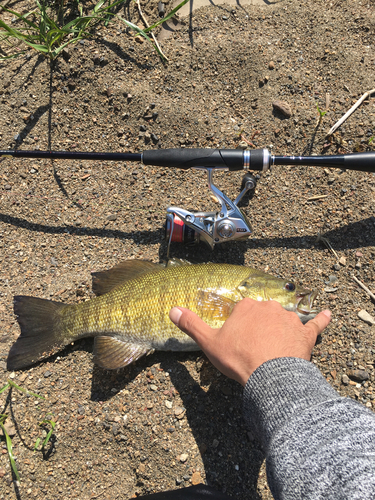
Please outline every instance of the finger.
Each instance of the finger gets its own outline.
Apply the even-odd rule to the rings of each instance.
[[[206,324],[200,317],[193,312],[188,309],[180,307],[173,307],[170,312],[169,315],[172,322],[185,333],[188,335],[202,348],[205,343],[205,338],[212,333],[213,329]]]
[[[305,326],[309,328],[315,336],[315,341],[318,336],[327,327],[331,320],[331,312],[328,310],[324,310],[319,313],[316,317],[311,320],[307,322]]]

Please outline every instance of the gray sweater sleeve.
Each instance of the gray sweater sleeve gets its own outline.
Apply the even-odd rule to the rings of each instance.
[[[351,399],[342,397],[332,388],[313,364],[299,358],[279,358],[264,363],[253,373],[247,382],[244,392],[244,413],[246,421],[259,441],[266,457],[267,477],[271,491],[276,500],[334,500],[375,499],[375,413]]]

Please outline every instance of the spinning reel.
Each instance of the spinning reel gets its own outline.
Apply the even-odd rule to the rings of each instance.
[[[250,174],[246,174],[243,179],[241,192],[233,202],[221,191],[213,183],[213,172],[216,170],[222,170],[222,167],[202,168],[194,167],[195,169],[206,170],[208,175],[208,186],[221,205],[221,209],[216,212],[192,212],[173,206],[167,208],[167,215],[165,229],[165,237],[168,244],[167,257],[169,254],[169,249],[172,242],[183,243],[190,245],[203,241],[213,249],[216,244],[231,240],[244,240],[248,238],[252,232],[251,226],[246,216],[238,206],[238,204],[248,191],[256,189],[256,178]]]

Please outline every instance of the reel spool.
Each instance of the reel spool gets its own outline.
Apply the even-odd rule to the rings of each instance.
[[[182,243],[186,245],[193,245],[199,243],[200,239],[199,237],[199,233],[192,228],[185,224],[176,214],[172,213],[168,213],[166,217],[165,228],[165,240],[175,243]]]

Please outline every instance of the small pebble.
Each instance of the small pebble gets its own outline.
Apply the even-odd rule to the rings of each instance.
[[[221,388],[223,394],[227,396],[231,395],[232,393],[232,391],[230,387],[226,386],[224,386],[223,388],[222,386],[222,390]]]
[[[369,314],[366,310],[362,310],[358,312],[358,317],[363,321],[370,325],[375,325],[375,318]]]
[[[329,287],[325,287],[324,290],[325,292],[330,293],[337,291],[338,289],[336,286],[335,288]]]
[[[333,275],[330,275],[328,281],[325,281],[325,284],[328,285],[333,285],[337,280],[338,279],[337,276]]]
[[[347,257],[343,256],[338,260],[340,261],[338,261],[341,266],[346,266],[346,258]]]
[[[272,103],[274,109],[280,112],[285,116],[288,118],[290,118],[292,114],[291,108],[289,104],[287,102],[279,100],[277,100]]]
[[[182,453],[184,454],[181,454],[179,458],[180,462],[184,463],[185,462],[186,462],[188,458],[188,454],[186,453]]]
[[[11,437],[15,436],[16,432],[16,429],[12,421],[8,418],[3,425],[4,425],[4,428],[9,437]],[[0,435],[3,436],[3,431],[4,430],[0,429]]]
[[[342,379],[342,383],[345,385],[349,385],[350,379],[349,381],[349,377],[345,374],[343,374]]]
[[[195,472],[192,474],[191,481],[193,485],[201,484],[203,481],[201,476],[199,472]]]
[[[357,382],[362,382],[368,380],[369,376],[368,372],[367,372],[364,370],[350,370],[348,373],[350,379],[351,379]]]

